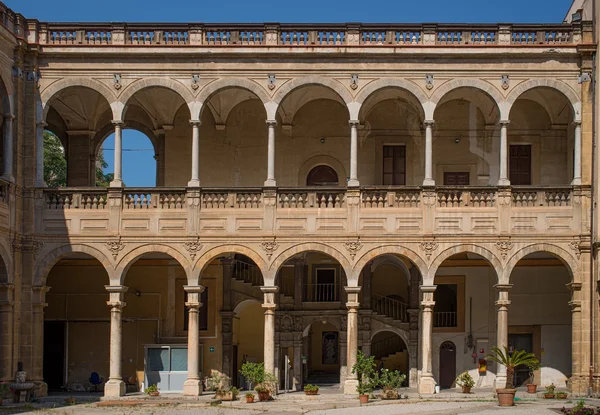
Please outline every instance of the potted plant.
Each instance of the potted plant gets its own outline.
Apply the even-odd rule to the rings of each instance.
[[[500,407],[501,406],[514,406],[514,398],[516,391],[513,384],[514,372],[516,367],[522,365],[527,365],[536,359],[535,355],[522,351],[509,352],[508,348],[504,346],[503,350],[493,346],[492,353],[487,356],[488,359],[504,365],[506,368],[506,384],[504,388],[497,388],[496,391]]]
[[[248,392],[245,394],[246,402],[247,403],[253,403],[254,401],[254,394],[252,392]]]
[[[245,362],[241,368],[240,373],[254,385],[259,397],[259,401],[267,401],[275,390],[276,380],[274,375],[264,370],[264,363]]]
[[[406,378],[406,375],[397,370],[393,371],[386,369],[382,369],[381,374],[379,378],[379,383],[383,390],[381,398],[386,400],[391,399],[398,399],[399,395],[398,390]]]
[[[232,401],[236,399],[239,392],[239,389],[231,386],[231,378],[228,376],[220,372],[215,370],[211,370],[211,375],[205,379],[205,386],[207,390],[215,390],[215,399],[226,401]]]
[[[357,356],[357,361],[352,368],[352,373],[357,375],[358,384],[357,389],[361,403],[367,403],[369,399],[369,395],[374,389],[378,383],[375,360],[374,361],[374,356],[366,357],[363,352],[359,350]]]
[[[535,371],[539,370],[541,366],[539,360],[535,359],[535,361],[530,362],[527,366],[529,370],[529,382],[527,385],[527,392],[533,394],[537,393],[537,385],[534,383],[535,379]]]
[[[544,396],[544,398],[549,399],[554,399],[555,397],[555,390],[556,386],[552,383],[551,385],[546,386]]]
[[[160,395],[160,393],[155,383],[154,385],[151,385],[147,388],[145,389],[145,393],[151,396],[155,397]]]
[[[462,393],[468,394],[471,392],[471,388],[475,385],[475,382],[471,375],[467,372],[469,371],[465,371],[459,375],[456,379],[456,383],[457,385],[462,387]]]
[[[304,386],[304,391],[306,395],[317,395],[319,390],[319,386],[309,384]]]
[[[568,393],[563,391],[560,391],[556,393],[556,398],[559,399],[567,399],[568,395]]]

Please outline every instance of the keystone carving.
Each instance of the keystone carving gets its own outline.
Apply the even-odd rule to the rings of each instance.
[[[189,241],[184,243],[184,247],[189,253],[192,260],[193,260],[198,252],[203,248],[203,244],[199,241],[199,237],[194,241]]]
[[[511,241],[500,241],[496,242],[496,247],[500,252],[503,259],[507,259],[506,258],[508,254],[510,250],[511,251],[514,245]]]
[[[121,242],[120,238],[116,241],[110,241],[106,242],[106,245],[109,250],[112,254],[114,260],[116,260],[119,254],[119,252],[123,250],[125,246],[125,244]]]
[[[420,247],[422,251],[424,251],[429,260],[434,251],[436,251],[438,247],[438,243],[433,241],[425,241],[420,243]]]
[[[353,259],[354,259],[355,255],[361,250],[363,246],[361,242],[358,240],[356,241],[351,241],[345,242],[344,246],[348,251]]]
[[[266,241],[261,243],[261,247],[266,253],[268,258],[271,259],[272,254],[279,248],[279,244],[275,241]]]
[[[574,240],[569,243],[569,247],[573,250],[575,255],[576,255],[577,259],[580,259],[581,253],[580,245],[579,241],[575,240]]]

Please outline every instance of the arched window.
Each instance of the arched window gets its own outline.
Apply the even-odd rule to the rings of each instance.
[[[309,173],[307,177],[306,184],[308,186],[337,186],[339,183],[337,172],[332,168],[326,165],[320,165],[313,168]]]

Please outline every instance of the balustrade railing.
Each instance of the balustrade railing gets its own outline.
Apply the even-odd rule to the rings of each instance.
[[[490,207],[494,207],[496,203],[496,197],[497,189],[492,187],[476,188],[463,188],[441,187],[437,189],[437,199],[438,207],[445,208],[475,207],[479,208]]]
[[[457,312],[434,312],[434,318],[433,327],[442,328],[453,328],[458,326]]]
[[[108,199],[106,189],[46,189],[45,193],[45,205],[47,209],[53,209],[57,210],[66,209],[88,209],[101,210],[106,208]]]
[[[340,284],[330,283],[332,284],[305,284],[303,287],[303,301],[308,302],[338,302],[339,298]]]
[[[402,302],[385,296],[377,295],[373,295],[371,301],[371,309],[376,313],[391,318],[391,319],[406,322],[408,321],[408,305]]]
[[[421,188],[402,187],[404,188],[387,189],[371,188],[364,188],[361,192],[361,206],[364,208],[385,208],[389,207],[406,208],[418,208],[421,200]]]
[[[571,206],[572,194],[572,187],[566,187],[536,188],[532,187],[513,187],[512,192],[512,205],[515,207],[566,207]]]
[[[201,207],[204,209],[229,209],[233,208],[240,209],[256,209],[262,207],[263,199],[263,194],[261,189],[244,189],[237,191],[233,191],[225,189],[221,190],[222,189],[207,189],[202,191],[201,196]]]
[[[184,189],[166,189],[162,191],[159,189],[131,189],[127,188],[123,197],[123,203],[124,209],[181,209],[185,208],[186,193]]]
[[[286,209],[298,209],[313,208],[326,209],[343,208],[345,205],[345,199],[346,189],[339,188],[335,189],[318,188],[300,189],[278,189],[278,207]]]

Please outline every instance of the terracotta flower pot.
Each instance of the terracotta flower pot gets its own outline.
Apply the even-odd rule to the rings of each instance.
[[[257,392],[259,397],[259,401],[261,402],[268,401],[270,396],[270,392],[268,391],[260,391],[258,392]]]
[[[254,401],[254,396],[250,397],[246,397],[246,403],[253,403]]]
[[[386,400],[395,400],[399,398],[399,394],[397,390],[392,390],[394,389],[385,390],[385,388],[382,392],[381,397],[381,399]]]
[[[537,391],[537,385],[535,384],[527,384],[527,392],[531,394],[535,394]]]
[[[149,392],[149,395],[155,397],[159,396],[160,394],[160,392],[156,391],[158,392]]]
[[[316,395],[318,394],[318,390],[305,390],[305,395]]]
[[[359,395],[360,403],[368,403],[369,399],[369,395],[367,394],[361,394],[363,395]]]
[[[553,393],[544,393],[544,398],[547,399],[553,399],[555,398],[555,394]]]
[[[462,393],[469,394],[471,391],[471,387],[463,386],[462,387]]]
[[[496,389],[499,405],[500,406],[514,406],[514,396],[515,398],[516,389]]]
[[[558,399],[563,399],[563,400],[568,398],[568,394],[564,393],[559,393],[561,394],[557,394],[556,397]]]

